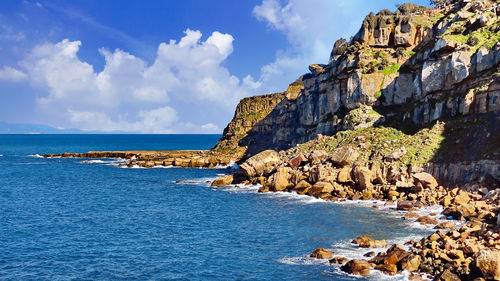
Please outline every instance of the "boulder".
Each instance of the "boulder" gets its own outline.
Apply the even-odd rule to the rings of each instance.
[[[300,154],[292,159],[288,162],[289,166],[293,169],[296,169],[301,166],[301,164],[307,161],[307,159],[304,155]]]
[[[275,191],[282,191],[286,189],[292,185],[289,180],[291,176],[290,171],[291,173],[291,168],[287,167],[281,167],[277,169],[277,172],[270,176],[267,181],[267,185],[268,185]]]
[[[402,157],[406,155],[407,151],[405,147],[402,147],[397,149],[391,153],[385,156],[385,159],[388,160],[393,161],[401,159]]]
[[[428,216],[424,216],[419,218],[418,217],[417,222],[418,222],[423,225],[432,224],[438,224],[438,221]]]
[[[354,171],[355,179],[356,181],[359,185],[362,190],[369,189],[373,188],[372,187],[371,181],[373,177],[371,170],[366,167],[356,167]]]
[[[500,250],[481,250],[478,255],[475,264],[476,267],[484,278],[494,280],[500,280]]]
[[[358,155],[359,155],[357,151],[350,147],[342,147],[335,149],[331,157],[332,160],[335,164],[343,166],[351,165],[357,159]]]
[[[323,160],[328,157],[328,153],[324,150],[315,150],[314,152],[313,150],[309,156],[309,159],[308,159],[311,164],[315,164],[319,163]]]
[[[362,248],[366,248],[383,247],[387,246],[387,244],[385,240],[375,240],[369,237],[365,236],[361,236],[353,240],[352,243],[357,244]]]
[[[457,196],[456,195],[453,199],[453,203],[454,203],[457,205],[467,204],[470,200],[470,198],[467,192],[463,190],[459,190]]]
[[[215,180],[211,183],[211,186],[218,187],[229,185],[233,182],[233,175],[225,175],[227,176],[220,177]]]
[[[309,182],[313,183],[324,180],[327,176],[328,175],[328,171],[327,169],[320,166],[316,166],[312,168],[309,173]]]
[[[421,216],[416,213],[410,212],[409,211],[406,215],[405,213],[404,219],[407,220],[414,218],[418,218]]]
[[[297,193],[302,195],[307,193],[312,186],[311,184],[304,180],[301,180],[293,189],[293,191]]]
[[[326,249],[322,248],[318,248],[311,253],[310,257],[320,259],[330,259],[333,257],[333,253],[330,251]]]
[[[410,202],[406,200],[398,200],[397,203],[397,210],[409,210],[413,208],[413,204]]]
[[[420,266],[421,261],[421,257],[419,255],[415,255],[411,254],[403,258],[400,262],[400,263],[402,270],[406,270],[410,272],[414,272],[418,270]]]
[[[308,194],[312,196],[318,197],[321,193],[331,193],[334,189],[332,184],[327,182],[316,182],[309,191]]]
[[[348,262],[349,260],[347,258],[338,256],[336,257],[335,257],[329,260],[330,264],[344,264]]]
[[[461,279],[455,274],[448,269],[445,270],[434,278],[433,280],[438,281],[461,281]]]
[[[276,170],[276,166],[281,163],[281,160],[278,153],[273,150],[265,150],[247,159],[244,163],[239,166],[244,175],[250,178],[257,176],[266,176],[270,174]]]
[[[417,182],[421,183],[425,188],[434,188],[438,186],[438,184],[436,180],[431,174],[423,172],[419,173],[416,173],[412,175],[416,182],[415,184],[417,184]]]
[[[351,177],[350,174],[351,170],[350,167],[346,166],[347,167],[343,167],[338,174],[337,181],[341,183],[346,183],[351,181]]]
[[[449,221],[448,221],[441,223],[434,227],[436,229],[451,229],[455,227],[455,224]]]
[[[371,266],[369,262],[365,260],[354,259],[349,261],[344,265],[340,268],[345,272],[346,272],[350,274],[360,275],[365,277],[370,275],[370,270]]]

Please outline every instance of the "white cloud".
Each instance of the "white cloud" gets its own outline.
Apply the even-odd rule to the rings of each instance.
[[[37,102],[43,111],[52,113],[52,125],[62,127],[75,127],[88,130],[112,130],[150,132],[167,132],[204,131],[213,132],[218,128],[215,124],[194,125],[191,120],[179,120],[179,110],[185,117],[194,108],[202,108],[215,115],[232,112],[236,103],[258,85],[249,75],[241,81],[220,64],[233,52],[233,39],[231,35],[214,32],[203,42],[201,32],[187,29],[179,42],[172,40],[168,43],[160,43],[155,60],[150,64],[127,52],[117,49],[113,51],[102,48],[98,50],[105,60],[104,70],[96,72],[93,66],[81,60],[77,55],[82,43],[66,39],[56,44],[48,43],[36,46],[19,64],[26,72],[23,78],[29,78],[30,83],[37,88],[45,89],[47,94],[40,97]],[[23,72],[18,71],[18,77],[22,76]],[[66,109],[61,111],[53,110],[58,108]],[[5,66],[4,70],[14,70]]]
[[[19,82],[25,80],[27,77],[26,73],[22,72],[23,71],[8,66],[4,66],[0,71],[0,80],[5,80],[15,82]]]

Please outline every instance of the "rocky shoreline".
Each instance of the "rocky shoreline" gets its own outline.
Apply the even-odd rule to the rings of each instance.
[[[406,212],[404,218],[436,229],[435,233],[418,241],[407,241],[404,246],[395,244],[390,246],[388,250],[377,253],[368,251],[366,260],[349,260],[323,248],[317,249],[310,256],[314,258],[328,259],[330,263],[340,265],[343,271],[352,274],[365,276],[369,275],[371,270],[378,270],[390,275],[400,273],[405,270],[411,272],[411,279],[416,280],[431,276],[436,280],[500,280],[500,189],[491,189],[478,185],[468,185],[465,190],[457,187],[447,188],[440,185],[432,175],[422,172],[408,171],[402,168],[382,167],[386,172],[374,171],[372,167],[355,165],[357,154],[355,150],[344,148],[337,150],[332,154],[319,150],[312,151],[306,156],[302,154],[291,157],[284,152],[279,153],[272,150],[264,151],[250,158],[240,165],[240,169],[237,173],[216,179],[211,186],[222,186],[232,184],[261,184],[260,192],[293,192],[330,201],[361,200],[377,199],[396,204],[398,210]],[[446,221],[441,223],[429,216],[419,216],[415,211],[422,207],[440,204],[444,209],[442,216]],[[384,240],[379,241],[363,236],[352,240],[362,248],[379,248],[387,245]],[[463,225],[459,227],[456,221],[462,221]]]
[[[44,158],[115,158],[126,159],[128,162],[121,166],[151,168],[157,166],[171,167],[199,168],[213,168],[219,166],[227,166],[235,162],[241,158],[237,153],[231,155],[231,154],[218,153],[211,150],[179,150],[175,151],[92,151],[85,153],[70,153],[48,154],[43,155]]]

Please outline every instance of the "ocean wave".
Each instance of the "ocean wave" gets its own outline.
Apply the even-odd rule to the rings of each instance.
[[[212,168],[210,169],[228,169],[239,170],[239,165],[237,165],[234,161],[230,161],[229,164],[225,165],[219,165],[219,164],[215,166]]]
[[[31,154],[29,155],[28,156],[28,157],[39,158],[44,158],[42,155],[38,154]],[[55,156],[54,158],[56,158]]]
[[[278,260],[278,262],[285,264],[292,265],[321,265],[319,264],[325,265],[329,265],[329,261],[324,259],[320,259],[312,258],[308,256],[303,256],[301,257],[285,257]]]

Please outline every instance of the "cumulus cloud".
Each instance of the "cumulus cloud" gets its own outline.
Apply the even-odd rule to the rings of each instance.
[[[243,97],[249,95],[249,91],[260,85],[250,75],[241,80],[221,65],[233,51],[233,36],[215,31],[203,42],[201,32],[187,29],[184,36],[178,41],[172,40],[168,43],[159,44],[156,58],[151,64],[127,52],[117,49],[113,51],[104,48],[98,49],[105,61],[104,70],[96,72],[93,66],[77,57],[82,41],[71,41],[67,39],[57,43],[47,43],[36,46],[19,64],[27,74],[6,66],[0,73],[0,78],[10,72],[11,78],[17,75],[18,79],[28,79],[34,87],[47,90],[37,101],[41,109],[57,115],[55,119],[70,122],[65,124],[52,124],[58,126],[72,126],[89,130],[113,130],[147,132],[171,132],[200,131],[214,133],[219,129],[215,124],[196,125],[186,120],[179,120],[179,113],[172,104],[189,104],[193,107],[206,107],[206,110],[216,112],[221,108],[231,111],[237,102]],[[190,107],[184,108],[179,109],[190,111]],[[60,108],[67,109],[58,111],[53,111]]]
[[[19,82],[25,80],[27,77],[26,73],[22,71],[8,66],[4,66],[0,71],[0,80],[5,80],[15,82]]]

